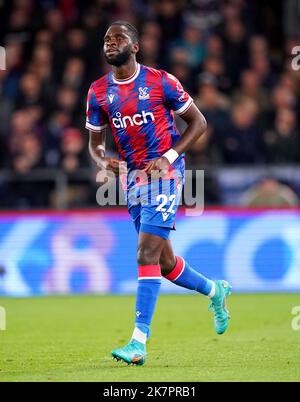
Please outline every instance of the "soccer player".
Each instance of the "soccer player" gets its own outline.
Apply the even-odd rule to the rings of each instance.
[[[118,21],[111,24],[104,37],[104,53],[106,61],[112,66],[112,71],[91,84],[88,95],[86,128],[90,131],[89,149],[91,156],[98,166],[112,171],[118,174],[121,161],[126,161],[128,169],[127,189],[128,195],[128,209],[138,233],[138,250],[137,254],[138,274],[135,326],[130,342],[123,347],[112,351],[112,356],[129,364],[143,365],[146,357],[146,342],[150,335],[150,327],[161,283],[161,275],[181,287],[193,290],[209,297],[213,308],[215,329],[218,334],[223,334],[228,328],[229,313],[225,304],[231,288],[227,282],[222,280],[214,282],[206,278],[195,270],[180,256],[175,256],[169,238],[170,231],[174,228],[175,218],[184,181],[184,154],[206,130],[206,123],[205,119],[177,79],[163,70],[157,70],[137,63],[136,56],[139,50],[139,37],[136,28],[124,21]],[[108,124],[111,128],[118,150],[120,160],[105,157],[105,128]],[[186,130],[180,136],[174,121],[174,113],[180,116],[187,124]],[[146,175],[146,180],[131,172],[139,171]],[[141,202],[134,202],[133,193]]]

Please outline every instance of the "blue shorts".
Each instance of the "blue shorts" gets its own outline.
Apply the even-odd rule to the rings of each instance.
[[[175,230],[175,220],[178,207],[180,203],[183,184],[182,176],[175,179],[171,179],[155,180],[148,184],[138,185],[133,186],[127,193],[128,210],[133,220],[136,229],[139,234],[140,231],[162,237],[164,239],[168,239],[171,230]]]

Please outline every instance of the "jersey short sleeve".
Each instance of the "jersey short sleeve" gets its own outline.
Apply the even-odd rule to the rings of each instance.
[[[162,83],[165,100],[169,107],[177,114],[182,114],[186,112],[189,108],[193,102],[193,100],[190,96],[185,90],[177,78],[171,74],[167,73],[168,72],[163,71],[162,79]]]
[[[91,86],[88,93],[87,99],[86,122],[86,128],[90,130],[95,132],[99,132],[104,129],[107,125],[108,119],[106,114],[101,107],[100,107],[94,91],[93,86]]]

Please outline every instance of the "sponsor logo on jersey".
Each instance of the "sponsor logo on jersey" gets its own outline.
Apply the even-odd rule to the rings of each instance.
[[[134,126],[140,126],[147,123],[155,121],[155,119],[153,113],[149,112],[142,111],[141,113],[138,113],[132,116],[128,116],[128,115],[124,116],[119,112],[116,113],[116,117],[112,118],[112,122],[115,128],[126,128],[129,126],[133,127]]]

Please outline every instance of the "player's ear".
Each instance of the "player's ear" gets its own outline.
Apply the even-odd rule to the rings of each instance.
[[[139,51],[139,43],[137,42],[133,44],[132,49],[132,53],[137,54]]]

